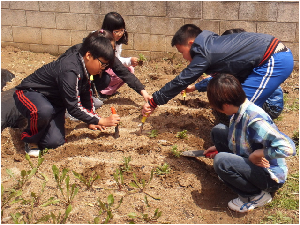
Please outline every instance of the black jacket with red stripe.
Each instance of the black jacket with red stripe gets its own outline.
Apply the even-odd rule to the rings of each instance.
[[[51,103],[57,107],[65,107],[71,115],[76,118],[89,124],[98,124],[100,117],[95,113],[93,104],[91,86],[88,73],[85,66],[82,56],[78,53],[71,53],[73,54],[66,55],[40,68],[23,80],[20,85],[16,86],[16,89],[21,90],[31,89],[44,95]]]
[[[153,93],[153,99],[156,105],[161,105],[165,104],[171,99],[177,95],[189,85],[193,83],[204,73],[212,75],[218,73],[228,73],[234,75],[242,84],[256,66],[261,65],[267,61],[275,50],[279,42],[277,39],[270,35],[266,34],[246,32],[232,34],[220,36],[210,31],[203,30],[196,38],[193,44],[192,44],[190,52],[192,59],[191,63],[175,78],[158,91]]]

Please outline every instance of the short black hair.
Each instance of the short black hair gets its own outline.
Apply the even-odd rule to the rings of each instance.
[[[193,24],[185,24],[176,32],[172,39],[171,44],[172,47],[176,45],[187,45],[189,39],[195,39],[202,31],[199,27]]]
[[[235,29],[230,29],[225,31],[222,35],[226,35],[236,33],[240,33],[245,32],[247,31],[242,28],[233,28]]]
[[[79,48],[79,53],[83,56],[88,52],[90,52],[94,59],[101,57],[109,61],[109,66],[112,66],[114,61],[115,56],[115,52],[114,51],[110,40],[102,35],[99,35],[99,32],[93,32],[88,35],[84,40],[80,49]]]
[[[219,74],[212,78],[209,83],[207,87],[207,96],[209,100],[209,102],[212,108],[214,108],[218,110],[223,110],[223,104],[228,104],[240,107],[241,104],[243,104],[246,98],[246,95],[239,81],[233,75],[222,73],[224,74]]]
[[[125,29],[125,31],[122,37],[116,42],[118,45],[123,44],[127,45],[128,43],[128,33],[126,30],[125,22],[123,18],[119,13],[115,12],[111,12],[106,14],[104,20],[103,19],[102,29],[107,30],[111,32],[113,32],[113,30]]]

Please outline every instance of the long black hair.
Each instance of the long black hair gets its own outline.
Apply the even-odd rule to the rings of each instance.
[[[123,44],[127,45],[128,43],[128,34],[126,30],[125,22],[121,15],[119,13],[115,12],[111,12],[107,14],[106,13],[104,20],[103,19],[102,29],[107,30],[113,33],[114,30],[125,29],[125,31],[122,37],[116,42],[118,45]]]

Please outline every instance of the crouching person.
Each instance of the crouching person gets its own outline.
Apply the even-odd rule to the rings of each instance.
[[[65,143],[65,113],[66,108],[70,114],[77,119],[87,123],[89,128],[95,130],[104,130],[106,127],[115,126],[119,123],[120,117],[116,114],[112,114],[111,116],[104,118],[96,114],[93,102],[90,78],[90,74],[101,76],[102,71],[113,64],[114,56],[114,50],[109,40],[102,36],[97,35],[97,33],[92,33],[86,38],[79,51],[62,57],[40,68],[26,78],[17,86],[14,94],[15,104],[20,113],[28,119],[28,126],[21,135],[21,139],[25,142],[25,152],[32,157],[38,157],[41,149],[48,148],[57,148]]]
[[[207,95],[211,106],[218,111],[227,115],[232,115],[229,127],[219,124],[213,128],[211,134],[214,145],[205,151],[204,154],[216,150],[220,151],[217,155],[213,155],[214,161],[214,168],[220,179],[235,192],[238,194],[238,198],[232,200],[228,203],[228,207],[233,210],[239,212],[247,212],[271,202],[272,198],[270,193],[275,191],[282,187],[287,177],[288,169],[285,160],[285,158],[296,154],[294,142],[286,135],[280,132],[268,114],[262,109],[251,102],[247,99],[240,83],[234,76],[226,74],[222,74],[211,79],[207,88]]]

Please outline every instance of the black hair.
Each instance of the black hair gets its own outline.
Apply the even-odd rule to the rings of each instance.
[[[123,44],[127,45],[128,43],[128,34],[126,30],[125,23],[124,19],[122,17],[119,13],[115,12],[111,12],[107,14],[106,13],[104,20],[103,19],[102,29],[109,30],[107,31],[113,32],[113,30],[125,29],[125,31],[122,37],[116,42],[118,45]]]
[[[236,33],[240,33],[245,32],[247,31],[242,28],[233,28],[235,29],[230,29],[225,31],[222,35],[226,35]]]
[[[96,31],[89,34],[84,40],[80,49],[79,48],[79,53],[83,56],[88,52],[90,52],[94,59],[101,57],[109,61],[109,66],[110,68],[113,64],[115,56],[115,53],[111,44],[111,42],[108,38],[104,37],[102,33],[100,31]]]
[[[222,73],[224,74],[219,74],[212,78],[209,83],[207,87],[207,96],[210,104],[212,108],[214,108],[217,110],[223,110],[223,104],[228,104],[233,105],[239,107],[245,101],[246,97],[246,95],[239,81],[232,75]]]
[[[193,24],[185,24],[187,25],[183,25],[175,34],[172,39],[171,44],[172,47],[176,45],[187,45],[189,39],[195,39],[202,31],[200,28]]]

